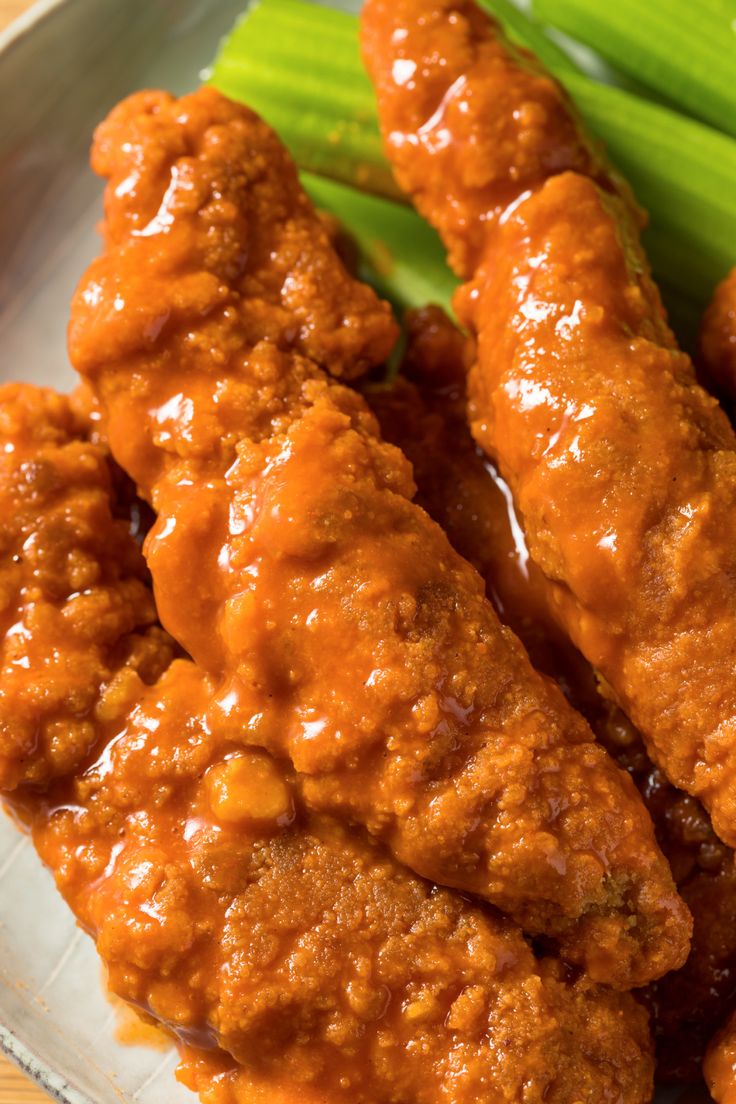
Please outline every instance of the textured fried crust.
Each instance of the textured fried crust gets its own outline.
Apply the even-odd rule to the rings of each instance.
[[[442,1093],[425,1095],[422,1080],[402,1080],[387,1099],[393,1104],[420,1102],[479,1104],[515,1104],[522,1099],[530,1104],[593,1104],[649,1101],[653,1092],[648,1064],[642,1077],[641,1038],[642,1009],[632,1001],[629,1007],[620,1007],[621,994],[598,990],[582,977],[572,985],[563,983],[564,968],[556,961],[545,959],[540,968],[544,993],[558,1018],[565,1017],[565,1030],[556,1038],[557,1051],[553,1060],[557,1071],[541,1091],[535,1071],[537,1050],[524,1039],[528,992],[509,994],[512,1000],[521,999],[514,1012],[507,1003],[509,1033],[504,1041],[514,1054],[509,1063],[517,1077],[479,1077],[469,1054],[457,1055],[464,1064],[456,1066]],[[203,1104],[292,1104],[295,1098],[287,1077],[281,1082],[264,1083],[252,1069],[235,1068],[220,1055],[185,1052],[181,1080],[200,1093]],[[363,1085],[356,1096],[340,1097],[361,1104],[371,1104],[378,1099],[370,1086]],[[421,1058],[409,1048],[398,1061],[410,1069],[421,1068]],[[298,1097],[310,1104],[324,1104],[327,1098],[307,1090]],[[624,1050],[616,1053],[625,1019],[633,1011],[628,1037],[623,1042]],[[636,1063],[632,1069],[625,1068],[628,1061]],[[514,1017],[519,1016],[520,1036]]]
[[[469,3],[369,0],[363,11],[364,53],[378,90],[382,129],[400,181],[442,233],[461,274],[472,278],[455,301],[459,315],[478,337],[477,362],[470,375],[471,417],[475,438],[493,457],[511,487],[525,527],[531,554],[548,579],[555,610],[573,640],[604,677],[647,741],[651,756],[674,783],[704,801],[723,840],[736,843],[736,507],[736,437],[724,413],[696,382],[692,364],[676,347],[643,255],[628,197],[593,164],[584,165],[586,142],[551,81],[531,80],[500,40],[497,26]],[[406,87],[394,81],[397,60],[416,69]],[[540,155],[550,145],[561,153],[557,167]],[[506,60],[494,67],[485,61],[500,51]],[[452,226],[444,225],[448,206],[454,211]]]
[[[36,805],[35,843],[84,926],[95,933],[113,991],[168,1025],[182,1041],[202,1047],[216,1043],[246,1067],[235,1079],[249,1087],[242,1100],[259,1099],[254,1090],[354,1104],[501,1101],[597,1101],[614,1092],[636,1101],[648,1099],[652,1070],[645,1013],[632,999],[600,990],[584,979],[567,981],[560,964],[536,962],[516,927],[401,869],[378,845],[328,819],[302,817],[292,778],[263,753],[221,742],[204,721],[212,687],[191,663],[178,660],[100,748],[98,759],[82,776],[51,791],[47,808]],[[270,788],[278,778],[280,816],[270,821],[260,806],[264,787],[262,765]],[[258,795],[243,786],[241,770],[259,774]]]
[[[124,521],[111,513],[112,470],[105,452],[85,439],[84,427],[66,398],[28,385],[8,384],[0,388],[0,432],[4,446],[0,456],[0,601],[2,608],[0,651],[0,790],[9,791],[21,783],[43,785],[55,776],[67,774],[83,761],[95,741],[95,710],[104,708],[105,694],[114,694],[137,674],[152,682],[171,660],[172,643],[159,628],[143,558]]]
[[[84,697],[88,725],[83,764],[76,741],[50,765],[48,746],[40,740],[25,758],[27,783],[12,791],[12,806],[33,832],[36,845],[83,926],[95,936],[113,990],[192,1045],[221,1044],[249,1065],[224,1079],[235,1082],[240,1104],[280,1099],[359,1104],[502,1101],[622,1100],[644,1104],[651,1090],[652,1064],[645,1012],[628,996],[605,993],[551,961],[536,962],[517,927],[447,891],[438,890],[401,868],[373,842],[326,819],[306,817],[297,805],[293,776],[261,751],[236,746],[206,722],[213,687],[191,662],[172,659],[164,634],[152,625],[143,640],[158,640],[158,651],[140,648],[147,661],[122,667]],[[69,568],[92,550],[112,549],[145,591],[142,560],[123,520],[105,450],[87,440],[88,427],[74,422],[67,400],[33,387],[5,387],[0,394],[0,456],[16,456],[35,492],[21,501],[25,545],[44,549],[45,586],[50,593],[65,593]],[[25,653],[37,664],[51,660],[60,645],[54,621],[25,615]],[[113,654],[132,656],[127,620],[105,617],[104,642]],[[19,487],[18,469],[6,463],[0,470],[0,496],[6,500]],[[28,705],[28,716],[46,717],[45,697]],[[223,1076],[210,1067],[207,1101]],[[143,682],[162,666],[168,668],[155,685]],[[61,514],[58,495],[61,475],[66,489]],[[88,567],[84,579],[90,585],[100,577]]]
[[[364,60],[377,91],[380,122],[386,148],[398,185],[411,196],[420,212],[438,229],[449,251],[450,263],[460,277],[471,278],[485,251],[486,235],[516,200],[539,188],[547,178],[568,171],[586,175],[610,192],[622,196],[637,223],[645,220],[625,183],[606,162],[595,144],[585,135],[569,97],[530,52],[508,42],[499,23],[469,0],[368,0],[361,12],[361,38]]]
[[[537,668],[554,677],[574,706],[587,718],[598,740],[631,775],[652,816],[658,839],[694,920],[692,947],[686,964],[651,986],[645,993],[656,1041],[658,1078],[679,1083],[699,1080],[706,1045],[736,1000],[736,869],[733,852],[715,836],[707,814],[695,798],[675,789],[649,760],[639,733],[610,698],[602,694],[590,664],[575,650],[551,617],[546,580],[530,558],[508,488],[472,438],[464,416],[467,349],[461,333],[438,308],[429,308],[407,316],[408,340],[402,374],[391,386],[367,386],[364,392],[379,421],[384,438],[401,448],[412,463],[417,487],[416,499],[446,531],[456,549],[477,568],[502,619],[519,634]]]
[[[413,485],[407,460],[378,437],[375,421],[360,396],[331,380],[316,361],[339,373],[383,356],[394,332],[381,306],[340,268],[287,160],[268,129],[250,112],[206,89],[179,102],[154,92],[127,100],[99,129],[92,160],[107,175],[105,251],[83,279],[75,298],[70,334],[71,359],[98,391],[114,453],[149,496],[159,516],[146,546],[162,621],[199,664],[218,681],[219,725],[229,724],[233,741],[258,743],[295,764],[301,796],[310,807],[359,822],[417,872],[437,882],[475,892],[508,912],[527,930],[556,938],[569,958],[619,987],[641,983],[684,961],[690,925],[639,798],[556,688],[535,673],[518,641],[498,622],[477,575],[452,549],[443,533],[410,501]],[[333,337],[299,327],[299,318],[320,318],[325,297],[339,304],[321,323]]]

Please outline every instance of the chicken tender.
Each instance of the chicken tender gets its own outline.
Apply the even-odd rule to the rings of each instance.
[[[376,85],[383,133],[399,181],[442,234],[457,272],[468,281],[455,299],[459,316],[477,337],[477,359],[468,379],[474,437],[493,458],[515,496],[531,555],[545,575],[555,615],[642,733],[652,757],[673,783],[704,802],[722,839],[733,846],[736,840],[736,436],[719,404],[697,384],[690,359],[677,349],[639,243],[637,214],[626,191],[592,154],[562,91],[531,62],[505,45],[497,24],[467,0],[367,0],[362,16],[364,57]]]
[[[237,1100],[274,1099],[272,1093],[355,1104],[515,1101],[596,1102],[615,1090],[626,1100],[647,1101],[652,1071],[645,1011],[627,997],[600,990],[585,978],[568,981],[560,963],[536,963],[517,927],[401,869],[377,844],[329,819],[303,816],[292,777],[262,751],[222,742],[205,721],[212,687],[191,663],[178,660],[100,746],[97,760],[69,784],[53,787],[46,802],[35,801],[34,840],[84,927],[94,933],[114,992],[161,1021],[184,1043],[221,1047],[243,1065],[235,1080],[248,1087]]]
[[[377,1104],[519,1099],[523,1092],[537,1102],[618,1099],[644,1104],[650,1094],[652,1063],[645,1013],[628,996],[606,993],[552,961],[537,962],[515,925],[403,870],[378,845],[328,819],[308,817],[298,804],[293,774],[261,750],[236,746],[206,723],[214,688],[190,661],[172,660],[172,646],[157,626],[140,553],[128,530],[109,458],[64,398],[20,384],[0,390],[0,456],[17,459],[0,467],[0,497],[10,502],[20,483],[19,465],[34,492],[20,501],[25,547],[46,549],[43,594],[66,595],[69,563],[90,563],[94,552],[106,570],[86,568],[87,585],[131,576],[150,619],[145,640],[158,641],[158,649],[132,647],[129,621],[117,615],[90,637],[127,665],[108,666],[83,698],[87,727],[84,762],[76,738],[51,761],[47,741],[39,740],[24,758],[25,780],[10,794],[9,804],[33,832],[36,845],[82,925],[95,936],[113,990],[189,1045],[226,1047],[246,1064],[234,1074],[240,1101],[286,1099]],[[17,665],[29,687],[60,645],[55,618],[32,616],[37,591],[29,585],[21,593],[25,661]],[[27,717],[46,718],[46,700],[28,700]],[[76,644],[80,618],[67,630],[70,648]],[[9,617],[3,648],[19,633]],[[154,685],[145,685],[161,667],[167,668]],[[584,1039],[577,1025],[583,1018],[590,1029]],[[90,663],[89,680],[104,668]]]
[[[518,633],[537,668],[555,679],[571,702],[588,720],[598,740],[631,776],[647,804],[659,841],[694,920],[692,947],[686,964],[644,991],[657,1046],[657,1078],[679,1083],[699,1081],[706,1045],[736,1000],[736,865],[733,852],[715,836],[706,812],[694,798],[674,788],[648,758],[640,735],[613,701],[601,694],[593,670],[552,619],[544,576],[530,558],[507,485],[471,437],[465,418],[467,345],[461,333],[437,307],[409,313],[406,320],[407,344],[401,375],[389,385],[367,385],[363,391],[378,418],[384,438],[400,447],[412,463],[417,487],[416,501],[444,528],[456,549],[478,569],[501,619]]]
[[[407,1050],[409,1066],[419,1070],[419,1081],[403,1081],[392,1101],[431,1102],[461,1101],[465,1104],[513,1104],[522,1099],[530,1104],[597,1104],[608,1099],[625,1103],[650,1100],[653,1089],[650,1078],[642,1075],[641,1045],[642,1008],[626,994],[626,1006],[621,1006],[622,995],[594,988],[582,975],[575,983],[563,982],[565,970],[558,961],[547,959],[540,964],[540,975],[549,1006],[561,1023],[564,1017],[566,1035],[559,1034],[553,1063],[557,1072],[540,1091],[541,1082],[536,1074],[537,1050],[517,1037],[515,1016],[521,1011],[523,1036],[527,995],[521,994],[521,1005],[514,1012],[507,1003],[508,1033],[505,1041],[512,1049],[511,1069],[517,1064],[517,1077],[479,1077],[467,1052],[459,1059],[469,1065],[456,1064],[444,1094],[426,1094],[420,1056]],[[234,1067],[218,1055],[189,1052],[179,1077],[201,1095],[203,1104],[292,1104],[294,1097],[286,1077],[280,1082],[263,1083],[251,1070]],[[337,1097],[358,1104],[372,1104],[377,1099],[364,1080],[355,1096]],[[323,1104],[325,1097],[300,1090],[299,1099],[308,1104]],[[633,1011],[633,1023],[625,1025],[625,1018]],[[626,1069],[627,1060],[635,1063],[633,1069]],[[620,1036],[624,1028],[629,1034],[622,1040]],[[616,1043],[626,1048],[616,1053]],[[449,1026],[457,1033],[456,1023]]]
[[[253,114],[207,88],[178,102],[162,92],[134,96],[115,110],[97,133],[92,164],[107,178],[105,251],[81,281],[69,330],[72,361],[97,392],[113,453],[150,500],[159,517],[146,545],[163,624],[217,684],[214,726],[228,729],[233,744],[256,744],[293,763],[306,807],[362,825],[411,868],[429,880],[476,893],[511,915],[526,931],[555,938],[570,961],[585,964],[592,977],[623,987],[646,982],[685,960],[690,924],[634,786],[592,740],[590,730],[551,683],[534,672],[519,641],[498,621],[477,574],[453,551],[443,532],[410,500],[415,488],[406,458],[379,438],[375,421],[361,397],[326,374],[349,376],[384,357],[395,333],[385,308],[343,269],[297,180],[296,171],[272,132]]]

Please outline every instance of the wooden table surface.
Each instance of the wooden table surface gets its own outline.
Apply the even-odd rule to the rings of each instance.
[[[48,1104],[50,1098],[32,1083],[21,1073],[8,1063],[4,1058],[0,1057],[0,1104]]]
[[[48,1104],[49,1098],[0,1055],[0,1104]],[[0,0],[0,30],[4,29],[9,22],[31,5],[31,0]]]

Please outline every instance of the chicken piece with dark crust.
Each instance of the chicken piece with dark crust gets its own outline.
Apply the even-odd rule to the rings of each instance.
[[[159,516],[146,545],[162,622],[219,686],[212,724],[229,726],[233,742],[257,744],[294,763],[306,805],[363,825],[420,875],[489,899],[528,930],[557,940],[568,958],[617,986],[640,984],[684,961],[690,924],[653,837],[650,821],[629,780],[592,741],[590,731],[552,684],[535,673],[517,639],[498,622],[477,574],[453,551],[444,535],[410,499],[414,489],[407,460],[379,438],[375,421],[359,395],[333,381],[323,369],[344,375],[383,358],[394,330],[377,301],[342,269],[282,147],[257,116],[205,89],[181,101],[154,92],[126,100],[99,129],[92,161],[107,176],[105,253],[93,263],[77,291],[70,330],[71,359],[97,391],[113,452],[149,498]]]
[[[459,316],[477,337],[477,359],[468,379],[474,437],[494,459],[513,492],[532,555],[546,577],[555,615],[643,734],[651,756],[675,784],[703,801],[723,841],[736,843],[736,438],[717,402],[697,385],[691,360],[677,349],[639,242],[638,221],[628,194],[594,157],[563,92],[505,45],[497,24],[468,0],[368,0],[362,11],[363,53],[377,89],[383,135],[399,181],[440,231],[458,273],[468,280],[455,299]]]
[[[499,998],[509,1016],[507,1036],[501,1045],[509,1048],[510,1069],[516,1069],[519,1077],[478,1077],[471,1059],[465,1066],[457,1065],[442,1094],[432,1096],[422,1095],[422,1081],[403,1081],[404,1088],[390,1098],[391,1102],[444,1104],[516,1104],[521,1100],[533,1104],[600,1104],[604,1101],[632,1104],[651,1100],[652,1081],[642,1075],[641,1044],[642,1008],[631,998],[625,1007],[619,1004],[623,995],[595,989],[582,975],[574,984],[564,982],[564,966],[549,958],[539,965],[543,988],[557,1019],[566,1026],[556,1041],[559,1048],[552,1062],[557,1072],[543,1089],[535,1071],[538,1065],[537,1048],[525,1042],[528,994],[520,994],[521,1001],[514,1010],[504,994]],[[293,1104],[294,1098],[287,1090],[261,1081],[252,1069],[235,1068],[223,1056],[185,1050],[181,1080],[200,1094],[204,1104]],[[361,1081],[358,1095],[348,1097],[344,1104],[374,1104],[370,1086]],[[421,1058],[411,1047],[405,1052],[409,1066],[421,1068]],[[308,1094],[298,1098],[308,1104],[323,1104],[325,1097]],[[621,1031],[626,1034],[621,1052],[614,1051]],[[499,1053],[499,1072],[504,1068],[504,1055]],[[458,1023],[447,1025],[455,1033]],[[516,1015],[521,1034],[517,1035]],[[635,1063],[627,1072],[627,1062]],[[406,1059],[399,1057],[399,1068]]]
[[[0,388],[0,435],[5,446],[0,454],[0,601],[3,609],[0,648],[0,790],[9,791],[21,784],[42,785],[75,769],[85,758],[96,740],[95,711],[104,710],[105,696],[138,674],[151,683],[172,659],[172,641],[159,629],[143,556],[128,532],[126,521],[111,513],[112,468],[106,453],[88,440],[89,429],[68,399],[49,391],[21,384],[7,384]]]

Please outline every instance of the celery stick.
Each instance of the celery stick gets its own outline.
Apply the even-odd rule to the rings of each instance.
[[[563,72],[569,69],[576,70],[577,66],[566,52],[546,35],[542,26],[534,19],[523,12],[510,0],[479,0],[479,4],[502,23],[507,34],[512,42],[532,51],[539,61],[552,71]]]
[[[545,26],[531,14],[517,7],[513,0],[478,0],[478,4],[501,22],[508,37],[512,43],[530,50],[543,65],[560,79],[568,71],[582,73],[594,80],[620,87],[624,87],[637,94],[652,98],[652,91],[633,78],[605,62],[601,56],[557,29]],[[667,97],[655,97],[664,103]]]
[[[703,302],[708,299],[716,282],[724,276],[736,259],[736,142],[726,136],[660,106],[643,101],[622,90],[595,84],[571,72],[564,80],[592,131],[603,137],[612,160],[631,183],[639,200],[652,213],[649,246],[656,275]]]
[[[212,70],[212,83],[230,97],[247,103],[274,127],[300,166],[384,196],[402,199],[382,152],[373,90],[359,58],[356,17],[300,0],[268,0],[253,7],[224,42]]]
[[[451,313],[451,296],[458,282],[445,263],[444,250],[435,232],[407,206],[371,195],[310,173],[302,173],[302,180],[315,205],[335,215],[359,249],[359,275],[375,286],[377,291],[401,310],[436,303]]]
[[[278,19],[280,32],[293,35],[303,33],[313,40],[329,41],[333,46],[340,41],[355,41],[355,15],[331,5],[327,6],[320,3],[306,3],[302,0],[268,0],[264,3],[260,0],[256,0],[247,9],[231,33],[236,36],[246,34],[244,24],[251,28],[263,17],[266,25],[271,25],[274,18]]]
[[[213,81],[223,92],[252,104],[278,131],[302,167],[379,194],[396,198],[397,192],[381,149],[373,94],[359,59],[356,18],[321,6],[310,25],[316,6],[303,0],[262,0],[224,44],[214,67]],[[572,66],[550,58],[556,73],[571,93],[592,131],[606,142],[612,159],[628,178],[653,219],[648,241],[657,277],[702,304],[736,259],[736,142],[722,134],[621,89],[595,83]],[[482,0],[502,17],[509,0]],[[514,34],[518,37],[530,24],[516,17]]]
[[[736,2],[729,0],[617,0],[609,4],[597,0],[534,0],[535,13],[542,19],[590,46],[614,65],[655,90],[693,115],[736,136]]]

